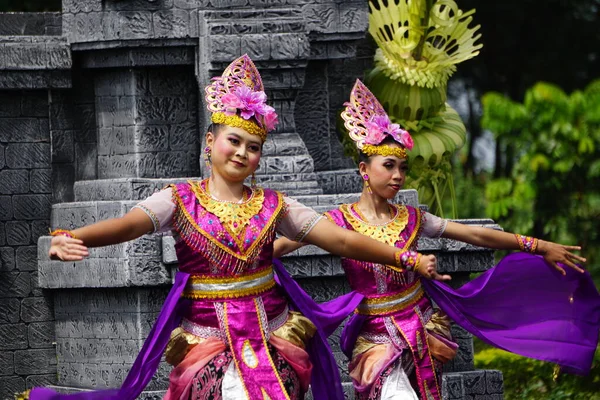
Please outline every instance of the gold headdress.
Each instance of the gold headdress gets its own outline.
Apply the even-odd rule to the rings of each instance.
[[[341,115],[350,137],[355,143],[358,150],[369,156],[377,154],[385,156],[393,155],[399,158],[408,159],[406,149],[410,150],[413,146],[413,141],[409,133],[398,125],[392,123],[383,107],[372,93],[361,81],[357,80],[351,92],[350,101],[345,104],[346,108]],[[402,146],[398,148],[380,144],[389,136]]]
[[[226,69],[221,76],[213,78],[212,82],[205,88],[207,105],[208,110],[213,113],[211,118],[212,122],[241,128],[250,133],[258,136],[265,142],[268,132],[274,129],[278,121],[277,115],[273,107],[266,105],[266,96],[260,75],[253,62],[246,54],[233,61]]]

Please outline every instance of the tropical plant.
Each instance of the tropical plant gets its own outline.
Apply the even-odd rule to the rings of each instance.
[[[556,377],[554,364],[531,359],[524,357],[495,348],[485,348],[475,354],[475,367],[483,369],[496,369],[502,371],[504,384],[504,394],[506,399],[519,400],[600,400],[600,350],[596,351],[591,372],[585,377],[563,374]]]
[[[456,70],[456,65],[477,55],[482,45],[475,42],[481,37],[477,32],[480,26],[470,27],[474,10],[463,12],[453,0],[371,0],[369,31],[378,46],[375,57],[375,67],[367,74],[366,83],[378,98],[392,119],[411,132],[416,146],[409,152],[412,170],[406,186],[419,190],[420,200],[427,204],[439,214],[443,216],[442,199],[447,189],[452,197],[453,217],[457,216],[450,161],[452,154],[465,144],[466,130],[456,111],[446,104],[448,79]]]
[[[500,93],[492,92],[483,95],[483,109],[482,126],[492,131],[503,145],[515,149],[513,153],[504,151],[503,174],[490,182],[486,188],[487,214],[503,225],[522,232],[565,242],[575,242],[583,246],[589,258],[597,260],[597,250],[600,240],[598,225],[600,218],[600,79],[589,84],[583,91],[576,91],[569,95],[555,85],[540,82],[527,91],[523,103],[514,102]]]

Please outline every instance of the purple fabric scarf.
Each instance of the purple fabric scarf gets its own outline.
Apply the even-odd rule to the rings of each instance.
[[[589,373],[597,345],[600,326],[600,296],[588,272],[581,274],[566,266],[567,275],[563,276],[545,262],[542,257],[523,253],[514,253],[502,259],[498,265],[458,289],[453,289],[441,282],[426,280],[422,281],[427,293],[448,316],[467,331],[491,345],[507,351],[528,357],[558,364],[564,372],[583,374]]]

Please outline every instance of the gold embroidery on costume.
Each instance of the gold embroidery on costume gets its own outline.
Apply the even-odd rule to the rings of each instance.
[[[208,185],[208,179],[201,182],[195,181],[190,182],[191,188],[193,192],[204,209],[218,217],[221,223],[230,235],[242,243],[244,234],[246,233],[246,228],[249,224],[250,219],[259,213],[263,206],[264,198],[264,191],[259,188],[255,189],[249,199],[241,203],[222,201],[215,199],[204,189],[203,185]]]
[[[395,212],[394,217],[388,222],[384,224],[371,224],[355,216],[352,210],[357,211],[355,205],[345,204],[339,207],[346,220],[351,226],[357,232],[389,245],[394,246],[397,241],[400,240],[400,235],[406,227],[408,223],[408,212],[406,206],[401,205],[397,206],[389,205]]]
[[[212,235],[199,226],[195,219],[186,208],[176,185],[171,185],[173,202],[177,205],[173,219],[176,231],[184,242],[192,249],[200,253],[215,265],[227,265],[232,274],[238,274],[256,259],[264,245],[272,239],[279,219],[281,218],[284,202],[282,193],[277,193],[277,204],[262,228],[255,233],[257,236],[246,250],[242,247],[238,251],[220,242],[218,237]],[[231,237],[237,243],[237,237]],[[195,181],[188,181],[189,186]]]

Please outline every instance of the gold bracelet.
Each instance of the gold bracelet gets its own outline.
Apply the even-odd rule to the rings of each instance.
[[[78,239],[71,231],[62,229],[57,229],[55,230],[50,232],[50,235],[53,236],[58,236],[60,235],[68,237],[75,239]]]
[[[421,253],[417,253],[417,256],[415,265],[413,271],[416,272],[418,272],[417,271],[421,265],[421,259],[422,255]]]
[[[403,269],[403,265],[401,259],[402,251],[396,251],[394,255],[395,265],[398,269],[399,268]]]
[[[526,252],[533,254],[535,254],[536,251],[538,246],[538,242],[539,242],[537,238],[535,238],[518,234],[514,234],[517,240],[519,247],[521,251]]]

